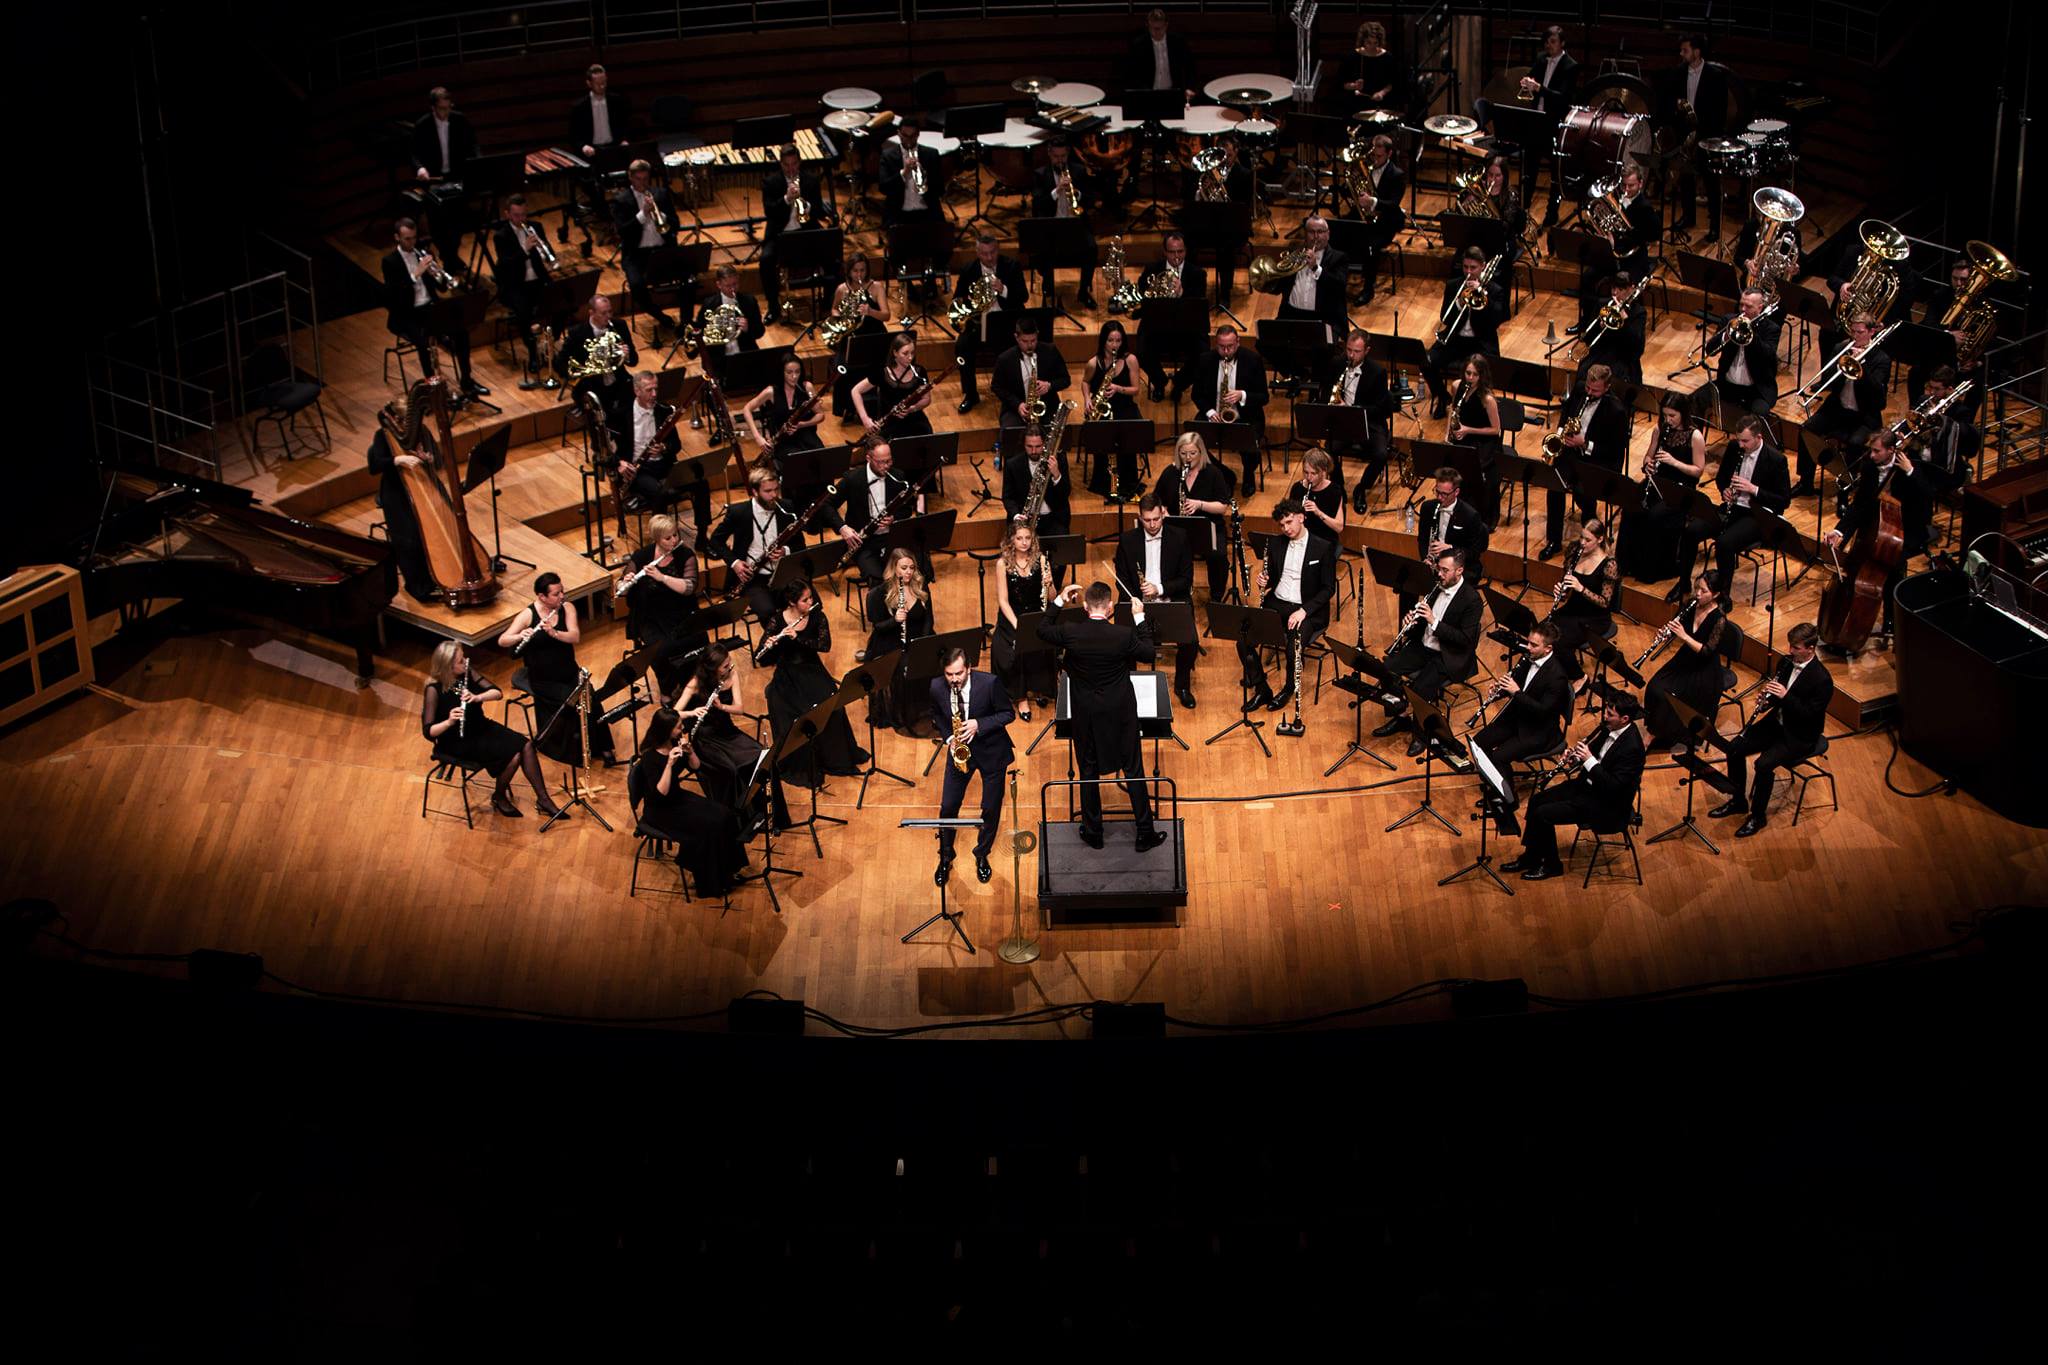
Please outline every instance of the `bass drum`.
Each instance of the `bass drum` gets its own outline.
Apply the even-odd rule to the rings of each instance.
[[[1618,109],[1596,109],[1582,106],[1571,109],[1559,129],[1555,150],[1568,178],[1592,180],[1615,176],[1624,165],[1642,160],[1650,151],[1650,122],[1647,116]]]

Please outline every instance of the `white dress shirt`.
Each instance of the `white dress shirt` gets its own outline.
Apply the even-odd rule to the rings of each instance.
[[[1697,111],[1698,90],[1705,62],[1701,61],[1687,68],[1685,101]]]
[[[779,533],[778,529],[779,519],[775,510],[765,508],[756,498],[751,507],[754,531],[753,539],[746,563],[758,565],[765,559],[770,545]]]
[[[440,161],[439,174],[446,175],[452,171],[452,164],[450,146],[450,121],[438,115],[434,116],[440,152]]]
[[[1173,89],[1174,85],[1170,66],[1168,42],[1164,39],[1153,39],[1152,46],[1154,63],[1153,82],[1152,88],[1156,90]]]
[[[413,286],[413,306],[417,308],[426,306],[430,300],[430,294],[422,276],[419,254],[413,250],[401,248],[400,252],[402,260],[411,278]]]
[[[1362,374],[1362,367],[1352,366],[1343,371],[1341,391],[1344,405],[1355,405],[1357,398],[1357,387]]]
[[[1583,763],[1584,770],[1589,772],[1596,767],[1604,755],[1630,726],[1626,725],[1610,731],[1603,727],[1589,743],[1587,756]]]
[[[1282,567],[1273,593],[1280,599],[1298,605],[1302,604],[1302,571],[1310,539],[1305,529],[1302,534],[1289,541],[1283,555]]]
[[[1296,272],[1287,302],[1294,307],[1307,311],[1314,311],[1316,304],[1317,286],[1320,274],[1320,259],[1312,254],[1309,262]]]
[[[1746,348],[1737,346],[1728,370],[1728,378],[1731,383],[1746,386],[1750,385],[1753,381],[1746,357]]]
[[[591,95],[590,100],[592,119],[592,145],[602,146],[615,141],[609,120],[608,101],[605,96]]]
[[[1143,577],[1163,592],[1163,572],[1162,568],[1163,546],[1163,529],[1160,535],[1143,534]]]
[[[1454,599],[1462,585],[1462,576],[1450,586],[1439,588],[1430,601],[1430,620],[1425,628],[1423,644],[1426,649],[1440,652],[1441,646],[1435,629],[1450,601]]]
[[[633,458],[636,462],[644,457],[654,437],[657,425],[654,410],[636,401],[633,405],[633,437],[632,442]]]
[[[1764,446],[1760,443],[1756,449],[1743,455],[1738,465],[1737,478],[1754,483],[1756,467]],[[1731,487],[1727,500],[1733,505],[1740,507],[1750,507],[1750,494],[1734,491]]]
[[[871,519],[881,517],[890,500],[890,494],[887,474],[877,474],[870,465],[867,471],[868,497],[868,508]]]
[[[919,163],[919,151],[914,148],[906,148],[904,154],[903,179],[903,209],[907,212],[920,211],[927,207],[925,197],[918,192],[912,174],[912,168]]]

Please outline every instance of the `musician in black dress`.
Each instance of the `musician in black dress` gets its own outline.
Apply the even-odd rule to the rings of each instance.
[[[1562,875],[1555,830],[1558,823],[1613,829],[1629,821],[1641,782],[1645,758],[1641,735],[1634,723],[1640,709],[1634,697],[1617,691],[1603,706],[1600,727],[1590,736],[1567,749],[1562,761],[1579,768],[1579,775],[1547,788],[1533,798],[1523,820],[1523,854],[1500,867],[1503,873],[1519,873],[1524,881],[1539,881]]]
[[[1261,356],[1242,346],[1238,328],[1226,324],[1215,329],[1213,347],[1193,365],[1192,397],[1201,421],[1225,421],[1225,410],[1236,412],[1235,423],[1252,431],[1258,440],[1241,454],[1243,477],[1239,486],[1249,494],[1257,476],[1265,427],[1264,412],[1269,399],[1268,383]]]
[[[1056,594],[1054,574],[1032,528],[1018,522],[1012,526],[999,562],[997,613],[991,656],[996,673],[1017,705],[1019,719],[1029,722],[1033,702],[1051,703],[1056,683],[1053,651],[1041,649],[1020,650],[1020,617],[1044,610]]]
[[[1145,783],[1136,700],[1128,677],[1133,666],[1150,663],[1156,654],[1152,628],[1145,620],[1143,600],[1132,600],[1133,627],[1121,626],[1112,620],[1116,596],[1110,585],[1096,581],[1084,591],[1078,583],[1067,587],[1058,602],[1063,607],[1082,600],[1087,613],[1086,621],[1064,626],[1052,612],[1042,616],[1037,630],[1042,640],[1063,650],[1070,688],[1073,737],[1082,811],[1080,839],[1094,849],[1104,847],[1101,790],[1094,781],[1106,773],[1123,773],[1135,818],[1137,851],[1142,852],[1165,841],[1166,834],[1154,828],[1152,810]]]
[[[857,420],[852,398],[855,386],[866,376],[854,373],[849,363],[853,339],[884,334],[888,322],[886,284],[871,279],[871,268],[867,256],[857,253],[847,258],[842,281],[835,287],[830,316],[837,313],[850,292],[865,301],[858,305],[858,321],[843,344],[834,348],[838,362],[833,387],[833,414],[842,424]]]
[[[1777,400],[1778,349],[1783,325],[1782,314],[1761,289],[1744,289],[1737,313],[1729,319],[1707,340],[1705,354],[1716,361],[1718,368],[1712,391],[1732,412],[1724,416],[1723,425],[1737,413],[1767,414]]]
[[[800,716],[837,692],[838,684],[822,661],[831,648],[830,624],[810,584],[794,582],[781,592],[778,602],[759,618],[762,640],[754,655],[756,666],[773,666],[774,676],[765,689],[772,729],[777,747]],[[847,776],[859,774],[870,755],[856,741],[843,707],[834,711],[822,730],[783,764],[780,780],[810,787],[816,782],[812,774]]]
[[[511,796],[510,785],[515,772],[523,771],[535,796],[537,810],[546,817],[556,814],[532,740],[522,736],[484,714],[483,704],[502,698],[501,691],[471,670],[467,649],[456,641],[441,641],[434,650],[422,699],[421,725],[423,736],[431,740],[435,753],[491,773],[497,781],[490,800],[494,811],[515,818],[522,814]]]
[[[1033,172],[1032,215],[1041,218],[1077,218],[1085,221],[1095,205],[1095,188],[1087,171],[1073,158],[1069,144],[1062,140],[1046,144],[1047,163]],[[1100,264],[1093,233],[1087,234],[1087,256],[1080,271],[1079,302],[1087,308],[1096,307],[1092,284]],[[1039,269],[1041,299],[1052,301],[1056,293],[1053,267],[1044,264]]]
[[[803,362],[793,355],[784,360],[779,381],[764,388],[745,405],[741,415],[764,455],[778,459],[792,452],[822,448],[824,443],[817,430],[825,416],[821,394],[816,393],[804,378]],[[795,426],[784,436],[784,426],[798,413]]]
[[[1635,280],[1624,270],[1606,279],[1604,293],[1609,302],[1609,311],[1622,317],[1619,326],[1601,326],[1591,342],[1579,368],[1581,379],[1594,365],[1605,365],[1620,382],[1632,385],[1640,382],[1642,357],[1646,341],[1647,305],[1638,299],[1631,301]]]
[[[580,407],[587,407],[586,397],[596,402],[608,426],[619,425],[619,415],[632,400],[633,390],[628,374],[639,358],[629,329],[614,318],[611,296],[599,292],[591,297],[586,319],[567,330],[554,359],[554,368],[564,379],[573,379],[572,366],[587,366],[599,336],[609,333],[616,337],[619,363],[604,372],[573,380],[572,396]]]
[[[1189,262],[1186,238],[1179,232],[1167,232],[1162,240],[1162,260],[1159,266],[1143,274],[1140,284],[1146,298],[1206,298],[1206,274],[1202,267]],[[1200,348],[1198,337],[1179,354],[1169,353],[1168,343],[1160,329],[1147,330],[1141,327],[1136,346],[1142,367],[1150,382],[1150,397],[1154,402],[1163,401],[1170,378],[1177,398],[1184,384],[1187,370]]]
[[[458,287],[433,253],[423,250],[417,240],[417,225],[412,218],[399,218],[394,225],[394,249],[382,258],[381,266],[388,331],[413,345],[424,373],[436,373],[435,343],[445,348],[454,360],[459,389],[451,398],[451,407],[460,408],[470,396],[487,396],[490,389],[475,380],[471,372],[469,337],[460,327],[429,337],[427,309],[436,300]]]
[[[954,284],[955,303],[967,301],[977,280],[986,278],[994,296],[988,309],[964,320],[955,341],[955,357],[959,365],[962,394],[957,411],[966,413],[979,403],[977,364],[981,356],[997,351],[1005,333],[993,320],[1004,313],[1014,317],[1027,305],[1027,289],[1022,269],[1014,258],[1000,254],[998,239],[985,233],[977,239],[975,259],[960,272]]]
[[[1461,375],[1470,356],[1499,356],[1499,325],[1509,317],[1505,284],[1497,271],[1494,281],[1479,283],[1487,262],[1483,250],[1469,246],[1459,259],[1460,274],[1444,282],[1439,326],[1450,322],[1452,331],[1429,348],[1423,372],[1432,397],[1431,417],[1444,418],[1450,405],[1449,381]],[[1485,304],[1479,307],[1458,307],[1459,294],[1469,289],[1484,290]]]
[[[1316,401],[1332,405],[1355,407],[1363,412],[1367,436],[1364,444],[1330,441],[1325,446],[1333,461],[1333,479],[1341,491],[1345,483],[1344,460],[1361,461],[1351,497],[1352,505],[1362,517],[1368,506],[1370,492],[1389,461],[1392,422],[1395,406],[1385,370],[1368,355],[1369,337],[1364,331],[1352,330],[1319,379]]]
[[[1491,367],[1486,355],[1472,354],[1466,361],[1453,409],[1447,421],[1446,442],[1474,450],[1479,467],[1479,484],[1476,501],[1488,528],[1498,523],[1500,499],[1499,458],[1504,449],[1499,404],[1490,386]]]
[[[1787,632],[1787,654],[1778,661],[1745,728],[1723,746],[1727,754],[1727,774],[1737,794],[1709,812],[1709,818],[1721,819],[1742,813],[1747,817],[1737,831],[1737,838],[1749,837],[1766,827],[1767,808],[1778,771],[1818,752],[1834,685],[1825,665],[1816,656],[1820,633],[1814,624],[1802,621]],[[1747,781],[1748,759],[1756,757],[1754,786]]]
[[[1681,589],[1689,566],[1679,563],[1678,552],[1688,518],[1690,498],[1706,468],[1705,434],[1688,417],[1686,399],[1668,391],[1660,404],[1658,422],[1650,437],[1643,461],[1640,507],[1624,515],[1615,552],[1624,573],[1638,581],[1653,582],[1675,577]]]
[[[1689,519],[1679,553],[1681,564],[1694,564],[1700,543],[1711,535],[1715,545],[1715,572],[1723,610],[1729,609],[1728,586],[1741,551],[1763,542],[1766,527],[1758,512],[1782,515],[1790,501],[1790,480],[1783,454],[1769,445],[1764,418],[1752,416],[1740,420],[1734,438],[1725,445],[1715,480],[1723,496],[1718,520]]]
[[[1402,108],[1405,103],[1400,63],[1388,49],[1386,27],[1378,21],[1364,21],[1357,27],[1354,43],[1354,60],[1348,63],[1354,74],[1342,84],[1342,93],[1348,97],[1339,101],[1345,111],[1361,108]]]
[[[1100,329],[1096,353],[1084,368],[1083,385],[1087,398],[1086,415],[1092,421],[1101,410],[1102,390],[1107,387],[1107,420],[1120,421],[1143,420],[1136,400],[1140,379],[1137,357],[1129,350],[1126,331],[1121,323],[1111,319]],[[1141,491],[1138,480],[1136,451],[1119,451],[1114,488],[1106,461],[1097,461],[1091,475],[1090,490],[1106,497],[1133,498]]]
[[[1594,515],[1594,500],[1590,490],[1576,478],[1580,464],[1589,464],[1619,473],[1624,468],[1630,436],[1631,414],[1612,390],[1613,373],[1606,367],[1598,364],[1585,371],[1581,384],[1574,388],[1557,410],[1557,428],[1564,449],[1552,465],[1566,486],[1572,488],[1574,501],[1582,523]],[[1547,492],[1546,539],[1536,556],[1547,560],[1560,552],[1565,522],[1563,487]]]
[[[1549,619],[1559,628],[1558,648],[1569,658],[1579,650],[1604,639],[1612,622],[1612,612],[1619,599],[1620,583],[1619,568],[1607,547],[1607,527],[1597,516],[1584,519],[1580,535],[1553,595],[1553,609]]]
[[[1012,701],[999,677],[972,669],[966,650],[955,647],[945,651],[942,676],[931,680],[928,691],[929,713],[937,733],[950,739],[957,725],[968,750],[965,771],[956,766],[949,754],[943,764],[941,819],[958,817],[970,776],[979,774],[981,785],[981,821],[973,851],[978,879],[985,884],[993,877],[988,855],[999,832],[1004,782],[1015,752],[1007,731],[1012,717]],[[945,884],[954,855],[954,829],[941,829],[936,883]]]
[[[1482,602],[1476,585],[1467,578],[1465,552],[1452,548],[1435,557],[1436,585],[1427,597],[1419,600],[1403,614],[1403,626],[1383,662],[1422,698],[1434,704],[1448,684],[1469,678],[1477,669],[1476,649],[1481,633]],[[1381,701],[1390,718],[1374,730],[1375,737],[1387,737],[1405,729],[1413,732],[1407,755],[1421,757],[1425,747],[1422,730],[1407,714],[1407,698],[1388,694]]]
[[[903,654],[890,676],[869,696],[869,713],[872,724],[910,734],[925,714],[924,701],[907,679],[908,650],[911,642],[934,633],[931,592],[912,550],[900,546],[890,551],[877,583],[866,596],[866,618],[871,628],[863,658],[874,661],[895,650]]]
[[[1844,465],[1843,480],[1851,478],[1863,461],[1863,450],[1871,434],[1883,425],[1891,368],[1891,357],[1875,344],[1877,325],[1864,315],[1850,319],[1847,328],[1851,354],[1861,373],[1853,380],[1841,373],[1825,387],[1826,399],[1804,424],[1798,442],[1798,483],[1790,490],[1793,498],[1814,494],[1817,463],[1809,448],[1808,436],[1819,438],[1824,450],[1840,450]]]
[[[695,555],[683,547],[675,518],[657,514],[647,522],[649,540],[629,555],[622,584],[631,582],[624,595],[629,612],[628,634],[643,647],[661,646],[652,663],[663,698],[672,701],[683,685],[699,651],[709,642],[706,632],[693,621],[699,605],[699,576]]]
[[[1194,557],[1184,533],[1167,524],[1168,508],[1156,495],[1149,494],[1140,499],[1138,525],[1120,536],[1115,556],[1116,578],[1149,604],[1162,601],[1192,603]],[[1198,641],[1175,644],[1175,694],[1183,706],[1192,709],[1197,705],[1192,686],[1195,663],[1200,652]]]
[[[695,659],[681,694],[671,702],[693,734],[691,744],[701,760],[705,792],[722,806],[737,813],[756,774],[764,750],[755,735],[737,665],[726,643],[714,643]],[[742,813],[742,826],[751,831],[772,807],[777,828],[786,828],[790,823],[780,784],[773,776],[752,811]]]
[[[1666,648],[1676,650],[1649,680],[1644,695],[1645,723],[1650,735],[1648,748],[1652,751],[1676,745],[1686,737],[1685,727],[1670,703],[1674,698],[1710,720],[1716,713],[1722,689],[1722,640],[1729,625],[1717,602],[1718,587],[1712,573],[1700,573],[1693,580],[1691,598],[1663,629],[1669,633]]]
[[[1014,344],[997,358],[991,371],[991,387],[999,403],[999,426],[1006,431],[1021,428],[1036,421],[1049,421],[1071,379],[1064,360],[1056,347],[1044,344],[1036,318],[1027,315],[1017,319]],[[1033,415],[1033,405],[1044,405],[1043,417]]]
[[[1335,583],[1336,544],[1309,532],[1301,503],[1285,498],[1274,506],[1272,515],[1279,526],[1279,535],[1264,536],[1257,586],[1261,592],[1261,607],[1282,615],[1289,643],[1283,647],[1285,675],[1279,694],[1272,692],[1257,647],[1240,639],[1237,649],[1249,698],[1244,707],[1248,711],[1262,705],[1279,712],[1293,697],[1297,684],[1295,649],[1312,643],[1327,626]]]
[[[1548,753],[1558,746],[1573,699],[1572,679],[1566,662],[1555,653],[1559,631],[1553,622],[1535,624],[1528,638],[1528,648],[1521,663],[1496,678],[1488,691],[1501,706],[1472,739],[1472,747],[1487,754],[1507,782],[1507,794],[1511,806],[1515,801],[1509,764]]]
[[[543,227],[529,219],[526,196],[514,193],[503,202],[503,217],[492,235],[492,261],[499,299],[504,304],[526,351],[527,363],[519,387],[526,391],[539,387],[538,309],[552,268],[552,249],[546,245]]]
[[[1199,433],[1190,431],[1178,437],[1173,465],[1161,471],[1152,493],[1165,507],[1169,516],[1203,516],[1211,523],[1208,538],[1191,546],[1193,553],[1207,563],[1210,599],[1222,599],[1228,587],[1228,517],[1232,509],[1232,480],[1228,471],[1212,461],[1207,446]]]
[[[1366,220],[1361,305],[1369,305],[1375,296],[1381,257],[1387,247],[1406,227],[1406,215],[1402,202],[1407,190],[1406,175],[1396,160],[1393,140],[1384,133],[1373,136],[1367,152],[1364,173],[1370,187],[1372,213]],[[1346,217],[1356,220],[1364,217],[1363,204],[1354,200]]]
[[[818,226],[825,211],[818,172],[804,170],[798,148],[791,144],[781,147],[777,166],[763,177],[760,187],[764,222],[759,268],[770,317],[779,314],[781,302],[780,236],[785,232]]]
[[[367,466],[380,479],[376,502],[384,513],[387,535],[393,547],[395,567],[408,594],[423,602],[437,600],[439,589],[430,567],[402,470],[425,463],[414,453],[394,450],[381,422],[367,451]],[[436,442],[423,421],[415,438],[430,454],[436,449]],[[394,403],[387,406],[394,413],[401,411],[401,404]]]
[[[932,400],[932,389],[917,393],[927,376],[916,363],[916,335],[906,330],[894,335],[883,363],[869,376],[858,381],[851,390],[852,412],[866,431],[884,441],[932,434],[933,429],[926,411]],[[900,416],[889,416],[907,401],[912,405]]]
[[[513,616],[497,640],[499,647],[509,649],[521,660],[512,682],[536,698],[535,721],[543,752],[560,762],[578,767],[583,756],[574,718],[565,716],[557,723],[556,716],[574,704],[584,679],[574,651],[582,639],[576,608],[568,600],[559,575],[549,570],[535,577],[533,602]],[[594,704],[588,708],[588,754],[609,767],[617,765],[612,736]]]
[[[730,805],[689,790],[682,771],[699,769],[702,759],[685,734],[685,723],[675,710],[665,706],[655,711],[629,778],[639,826],[676,844],[676,863],[688,876],[698,896],[724,897],[747,862],[737,816]]]
[[[673,328],[675,321],[658,307],[652,292],[648,271],[651,254],[657,248],[674,244],[678,221],[672,197],[666,184],[655,183],[653,164],[644,158],[632,161],[628,168],[628,183],[612,195],[608,206],[620,248],[620,258],[635,309],[652,317],[660,328]]]
[[[1022,457],[1006,461],[1003,471],[1003,501],[1005,509],[1013,521],[1029,520],[1032,509],[1032,488],[1042,481],[1043,487],[1038,501],[1043,506],[1036,526],[1042,535],[1068,535],[1071,518],[1071,485],[1064,447],[1055,455],[1048,456],[1043,433],[1027,428],[1022,439]]]
[[[1342,488],[1336,477],[1334,460],[1327,451],[1319,447],[1311,447],[1302,454],[1301,475],[1289,488],[1286,498],[1301,504],[1306,522],[1313,534],[1334,543],[1338,542],[1345,525],[1345,508]]]
[[[1906,547],[1926,545],[1933,504],[1932,494],[1920,469],[1903,450],[1897,433],[1882,427],[1871,436],[1869,458],[1858,472],[1848,508],[1822,539],[1823,560],[1831,563],[1838,559],[1849,537],[1878,535],[1882,504],[1887,497],[1898,501],[1904,544],[1890,566],[1884,586],[1880,634],[1892,636],[1894,593],[1906,574],[1909,558]]]

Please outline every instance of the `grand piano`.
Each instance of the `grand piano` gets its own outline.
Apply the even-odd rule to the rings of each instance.
[[[116,610],[130,617],[152,600],[174,598],[264,617],[340,641],[355,649],[359,683],[370,679],[377,620],[396,593],[396,568],[390,544],[326,526],[301,521],[258,507],[249,491],[196,476],[159,471],[117,470],[97,533],[75,562],[83,575],[88,616]]]

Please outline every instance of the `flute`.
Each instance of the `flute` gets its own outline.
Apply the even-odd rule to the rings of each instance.
[[[516,656],[520,655],[535,634],[550,626],[554,620],[559,619],[559,612],[552,615],[548,622],[544,622],[537,618],[535,624],[527,630],[513,646],[512,653]]]

